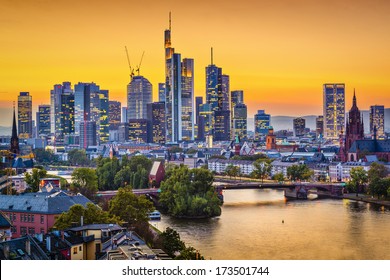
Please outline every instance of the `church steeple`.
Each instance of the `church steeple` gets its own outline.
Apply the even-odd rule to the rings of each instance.
[[[12,154],[18,155],[19,153],[19,140],[17,134],[16,120],[15,111],[15,104],[14,102],[13,109],[13,123],[12,128],[11,145],[10,150]]]
[[[354,88],[353,102],[352,108],[357,108],[357,104],[356,99],[355,89]]]

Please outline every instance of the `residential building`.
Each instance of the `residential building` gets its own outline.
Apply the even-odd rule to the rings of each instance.
[[[244,175],[249,175],[253,172],[254,168],[253,161],[243,160],[238,160],[218,159],[209,159],[208,162],[208,168],[210,171],[214,171],[219,174],[225,172],[227,167],[231,165],[236,166],[240,168],[240,173]]]
[[[28,138],[32,137],[33,130],[32,113],[32,97],[29,92],[20,92],[20,93],[18,97],[18,124],[19,138],[27,139]]]
[[[324,138],[329,139],[338,140],[340,135],[345,129],[345,84],[337,83],[333,84],[323,84],[323,107],[324,129]]]

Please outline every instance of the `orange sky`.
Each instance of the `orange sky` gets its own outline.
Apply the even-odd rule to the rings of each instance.
[[[172,44],[182,57],[195,58],[195,96],[205,96],[205,68],[210,62],[210,46],[214,47],[214,63],[223,69],[224,73],[230,75],[231,90],[244,89],[250,117],[260,108],[274,115],[305,115],[322,113],[322,84],[330,82],[344,82],[346,86],[347,110],[351,103],[353,88],[357,91],[359,109],[365,109],[374,104],[382,104],[390,108],[390,3],[386,1],[365,0],[329,1],[290,0],[194,1],[155,0],[91,1],[0,0],[0,125],[10,125],[11,117],[8,110],[20,91],[29,91],[33,98],[34,106],[49,103],[50,91],[54,84],[69,81],[73,83],[94,81],[104,89],[110,89],[110,99],[122,101],[126,106],[126,86],[129,81],[129,72],[124,46],[127,45],[133,66],[137,65],[142,53],[146,51],[140,72],[153,83],[154,97],[157,101],[157,83],[164,81],[164,64],[163,33],[168,26],[168,13],[172,10]]]

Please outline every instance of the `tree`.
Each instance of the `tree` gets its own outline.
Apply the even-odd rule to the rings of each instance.
[[[25,174],[25,181],[29,186],[30,188],[27,190],[30,192],[35,192],[39,191],[39,187],[41,179],[45,177],[46,177],[47,171],[43,169],[41,169],[33,168],[32,172],[31,174],[27,172]]]
[[[348,184],[348,187],[352,189],[355,192],[357,197],[360,190],[361,192],[361,187],[368,182],[368,178],[367,173],[362,167],[355,167],[351,169],[350,174],[351,179]]]
[[[240,168],[237,166],[235,166],[231,164],[227,166],[225,170],[226,174],[231,178],[232,177],[237,177],[240,171]]]
[[[115,157],[113,159],[107,158],[99,158],[97,161],[97,165],[96,172],[98,179],[98,186],[99,190],[113,190],[118,188],[118,185],[115,185],[115,176],[121,169],[120,163],[118,159]]]
[[[202,168],[189,170],[185,165],[173,168],[166,173],[166,179],[162,182],[159,202],[162,208],[170,214],[176,217],[207,217],[218,216],[221,214],[220,201],[213,185],[214,176],[210,171]]]
[[[180,147],[178,146],[174,146],[170,148],[169,151],[171,153],[179,153],[183,152],[183,149]]]
[[[288,178],[292,181],[297,181],[306,180],[312,177],[314,173],[313,171],[308,168],[305,164],[296,164],[298,165],[293,165],[287,168],[287,174]]]
[[[80,225],[81,217],[83,217],[83,224],[88,225],[86,224],[103,223],[118,223],[121,221],[116,217],[110,217],[108,213],[104,211],[98,206],[92,203],[87,203],[85,208],[79,204],[72,205],[67,212],[61,214],[56,221],[54,225],[56,228],[62,230],[71,227],[73,224]]]
[[[89,165],[90,162],[88,158],[87,157],[85,150],[81,149],[74,149],[68,152],[68,160],[71,165],[78,166],[85,166]]]
[[[38,149],[34,149],[34,156],[37,163],[46,164],[55,162],[58,160],[56,154],[55,156],[52,150],[47,150],[40,148],[36,148]]]
[[[180,253],[181,254],[174,259],[178,260],[204,260],[204,258],[200,253],[199,251],[194,248],[190,246],[189,247],[185,247]]]
[[[123,188],[119,188],[117,195],[113,197],[109,203],[109,213],[113,216],[118,216],[122,220],[126,222],[130,225],[136,225],[137,223],[148,222],[149,218],[149,213],[153,211],[154,207],[152,203],[143,195],[138,197],[133,193],[131,187],[128,186]]]
[[[267,178],[270,175],[272,167],[269,163],[261,159],[258,159],[253,163],[254,167],[254,169],[251,175],[255,178],[261,179],[263,184],[265,178]]]
[[[93,198],[98,190],[97,180],[97,176],[95,171],[94,169],[86,168],[76,168],[72,174],[72,179],[71,190],[76,193],[78,193],[78,192],[91,199]]]
[[[388,171],[384,165],[379,163],[373,162],[370,166],[368,173],[369,188],[369,192],[372,196],[377,195],[378,199],[381,195],[387,196],[388,187],[387,182],[388,184],[388,179],[385,177],[388,175]]]
[[[174,258],[178,252],[182,251],[185,247],[185,245],[183,241],[181,241],[179,233],[173,229],[172,230],[169,226],[160,236],[162,239],[162,249],[172,258]]]
[[[282,184],[285,180],[284,174],[282,173],[276,173],[273,177],[274,181],[275,180],[280,184]]]

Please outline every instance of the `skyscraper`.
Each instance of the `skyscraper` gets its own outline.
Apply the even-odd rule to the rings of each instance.
[[[165,83],[158,83],[158,101],[161,102],[165,102],[165,94],[166,96],[165,89]]]
[[[80,148],[86,149],[90,146],[94,146],[97,145],[96,134],[97,136],[96,129],[96,122],[92,121],[82,121],[79,126],[80,140]]]
[[[316,137],[318,138],[323,137],[324,120],[322,115],[316,118]]]
[[[147,104],[152,102],[152,85],[147,79],[142,76],[134,76],[128,85],[127,90],[127,105],[128,111],[127,115],[128,119],[146,119],[147,115]]]
[[[147,105],[148,117],[146,118],[150,121],[151,129],[150,127],[151,137],[151,142],[155,143],[164,144],[165,144],[165,139],[166,135],[165,130],[165,102],[155,102]]]
[[[182,62],[181,72],[182,79],[181,102],[181,110],[182,128],[181,126],[182,132],[182,140],[194,140],[194,108],[193,104],[194,94],[194,59],[184,58]]]
[[[219,107],[223,109],[221,110],[231,110],[230,105],[230,79],[228,75],[223,74],[221,78],[221,86],[222,94],[221,99],[222,106]]]
[[[211,111],[222,110],[223,105],[222,84],[222,69],[213,64],[213,51],[211,48],[211,64],[206,67],[206,103],[211,105]],[[226,83],[226,78],[225,81]]]
[[[345,84],[323,84],[323,105],[324,127],[324,138],[330,139],[337,140],[341,134],[345,131]]]
[[[271,128],[270,125],[271,116],[268,114],[266,114],[264,110],[258,110],[258,113],[254,115],[255,135],[255,140],[259,140],[261,137],[265,137],[268,134],[268,130]]]
[[[75,131],[76,135],[80,135],[80,124],[84,121],[91,121],[91,96],[100,92],[100,87],[94,83],[84,83],[80,82],[74,86],[75,104]]]
[[[247,137],[247,107],[244,103],[239,103],[234,107],[233,124],[233,136],[235,137],[237,136],[241,138],[239,139],[246,139]]]
[[[230,119],[230,110],[217,110],[215,111],[214,112],[214,120],[215,118],[214,125],[214,132],[213,137],[214,137],[213,141],[229,141],[230,139],[230,124],[231,126]]]
[[[121,102],[117,101],[111,101],[110,99],[109,104],[109,110],[108,114],[109,124],[109,129],[114,130],[118,129],[119,125],[121,122]]]
[[[107,143],[109,139],[109,119],[108,115],[109,111],[109,90],[101,90],[97,93],[92,93],[91,98],[91,121],[95,121],[96,125],[97,133],[97,140],[99,144]]]
[[[150,128],[150,121],[146,119],[129,119],[128,124],[128,126],[129,140],[141,143],[147,143],[151,142],[150,135],[151,137]]]
[[[32,96],[30,96],[29,92],[20,92],[19,96],[18,97],[18,124],[19,138],[24,138],[26,139],[31,137],[33,128],[32,121]]]
[[[195,97],[195,104],[196,114],[195,121],[198,125],[199,119],[199,114],[200,106],[203,102],[203,97],[199,96]]]
[[[384,138],[385,136],[384,128],[385,124],[384,111],[384,106],[382,105],[374,105],[370,106],[370,131],[371,135],[374,135],[374,129],[376,126],[376,134],[377,138]]]
[[[49,135],[50,133],[51,128],[50,123],[50,105],[39,105],[38,108],[38,112],[36,113],[37,131],[38,136],[41,135]]]
[[[298,117],[300,118],[297,118],[293,119],[293,129],[295,137],[300,137],[304,135],[305,131],[306,123],[305,119]]]
[[[74,132],[75,128],[74,127],[74,94],[71,88],[71,82],[64,82],[61,84],[56,84],[53,88],[50,93],[50,116],[51,134],[52,134],[59,138],[63,137],[63,131],[70,131]],[[62,127],[60,126],[68,121],[61,120],[61,118],[66,118],[73,119],[72,124],[73,127],[71,129]],[[72,116],[65,116],[61,110],[65,107],[66,109],[66,114],[72,111]],[[71,104],[72,108],[70,108],[70,104],[68,104],[62,102],[68,99],[69,100],[73,100]],[[63,95],[68,96],[64,98]]]
[[[74,95],[73,91],[68,91],[66,90],[60,94],[59,106],[58,112],[55,119],[59,122],[55,124],[56,130],[55,134],[57,139],[63,139],[67,135],[73,134],[75,131],[75,116]]]
[[[242,90],[234,90],[236,91],[231,91],[230,96],[230,101],[231,119],[231,133],[232,133],[231,137],[233,138],[235,134],[234,130],[234,109],[236,105],[245,103],[244,102],[244,94]]]

